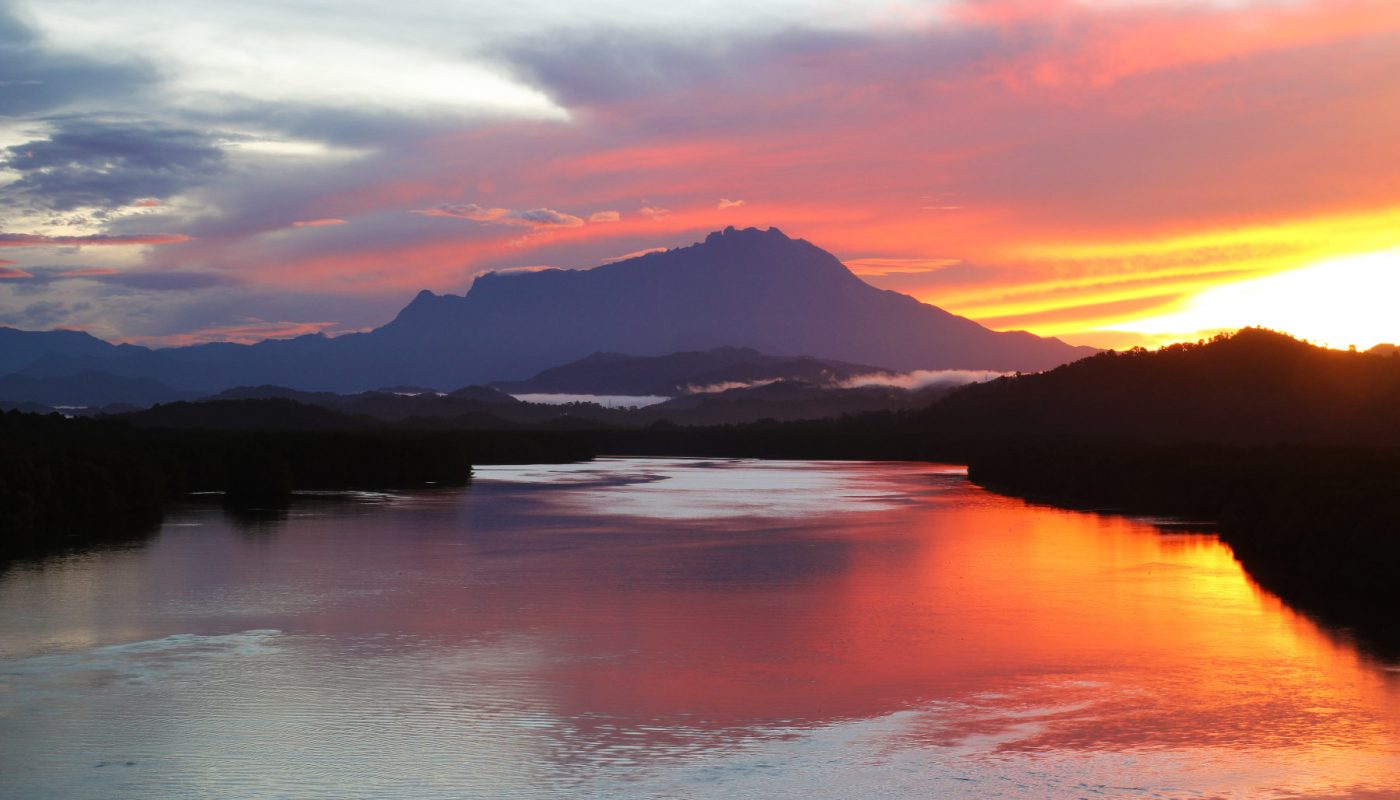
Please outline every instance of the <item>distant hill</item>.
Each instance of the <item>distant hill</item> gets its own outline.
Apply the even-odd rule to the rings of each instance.
[[[328,392],[309,392],[278,386],[265,385],[252,387],[238,387],[207,397],[204,401],[283,399],[334,410],[350,415],[365,416],[387,421],[398,421],[415,417],[438,418],[497,412],[504,406],[524,405],[509,395],[488,387],[478,386],[465,387],[448,394],[416,391],[404,392],[400,386],[397,391],[380,390],[344,395]]]
[[[652,396],[674,397],[715,387],[734,388],[740,385],[783,380],[795,380],[817,383],[837,382],[859,375],[891,373],[882,368],[811,357],[769,356],[751,348],[720,347],[704,351],[679,352],[660,356],[634,356],[617,353],[595,353],[575,362],[545,370],[525,381],[493,383],[494,388],[514,394],[558,393],[563,394]]]
[[[533,428],[559,430],[613,428],[639,428],[662,422],[685,426],[745,424],[762,420],[782,421],[813,420],[877,411],[897,411],[921,408],[953,389],[948,383],[912,390],[890,386],[843,387],[796,380],[778,380],[706,393],[689,394],[643,408],[612,408],[589,402],[554,404],[524,402],[490,388],[474,386],[446,394],[402,394],[380,391],[343,395],[326,392],[307,392],[275,386],[239,387],[193,403],[171,403],[139,411],[109,412],[138,426],[174,428],[328,430],[381,425],[403,428],[482,430]]]
[[[598,353],[628,353],[647,357],[733,346],[785,357],[811,356],[902,371],[921,369],[1042,370],[1097,352],[1022,332],[996,332],[908,296],[867,285],[828,252],[778,231],[728,228],[696,244],[583,270],[552,269],[525,273],[490,273],[478,277],[466,296],[420,294],[389,323],[372,331],[335,337],[316,335],[244,345],[219,343],[161,350],[111,346],[94,340],[38,353],[27,344],[8,369],[37,377],[57,377],[91,369],[132,378],[151,378],[182,390],[213,392],[241,385],[275,384],[303,390],[344,392],[400,384],[444,389],[493,381],[521,381],[544,370]]]
[[[141,407],[162,403],[195,398],[195,393],[178,391],[161,382],[148,378],[130,378],[92,370],[83,370],[75,374],[56,377],[35,377],[23,374],[0,375],[0,400],[41,404],[52,407],[100,407],[116,404],[123,404]]]
[[[378,427],[377,421],[364,417],[356,417],[330,409],[283,398],[220,400],[201,402],[176,402],[116,416],[138,427],[188,429],[261,431],[347,431]]]
[[[942,436],[972,439],[995,437],[1073,438],[1088,441],[1237,444],[1311,443],[1316,444],[1400,444],[1400,355],[1384,350],[1367,353],[1328,350],[1264,329],[1246,329],[1202,343],[1174,345],[1155,351],[1108,352],[1040,374],[1009,377],[960,389],[918,416],[917,427]]]

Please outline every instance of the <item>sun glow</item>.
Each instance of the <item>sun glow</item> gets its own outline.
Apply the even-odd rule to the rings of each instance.
[[[1397,315],[1397,300],[1400,296],[1400,248],[1328,260],[1304,268],[1208,289],[1190,298],[1179,311],[1114,326],[1120,330],[1149,334],[1225,329],[1255,324],[1282,330],[1296,336],[1337,347],[1352,345],[1365,349],[1379,343],[1400,341],[1400,319]]]
[[[1250,325],[1265,325],[1326,344],[1363,346],[1400,339],[1400,324],[1389,324],[1395,312],[1381,300],[1393,294],[1400,279],[1400,206],[1365,211],[1192,231],[1165,237],[1047,241],[1018,246],[969,261],[1008,264],[1005,274],[995,278],[931,282],[928,287],[891,285],[887,274],[872,279],[885,288],[908,289],[921,299],[1000,330],[1023,329],[1039,335],[1065,337],[1079,343],[1113,347],[1189,340]]]

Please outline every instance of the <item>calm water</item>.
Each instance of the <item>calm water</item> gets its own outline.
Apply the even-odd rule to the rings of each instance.
[[[924,465],[611,459],[583,465],[483,469],[467,491],[305,499],[283,520],[236,523],[212,505],[182,508],[149,544],[12,569],[0,576],[0,796],[7,798],[463,798],[1400,797],[1400,669],[1374,660],[1257,590],[1213,536],[1163,533],[1143,522],[1034,507],[976,490],[955,469]]]

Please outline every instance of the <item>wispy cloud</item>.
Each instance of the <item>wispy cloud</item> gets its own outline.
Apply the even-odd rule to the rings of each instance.
[[[869,258],[847,259],[844,263],[855,274],[865,276],[883,276],[899,274],[918,274],[932,272],[959,264],[961,260],[950,258],[933,258],[912,257],[908,258]]]
[[[235,285],[240,282],[236,277],[223,273],[210,271],[170,269],[159,270],[138,268],[121,269],[109,267],[33,267],[23,276],[31,278],[35,284],[50,284],[69,281],[88,281],[112,287],[153,291],[171,291],[194,290]]]
[[[588,221],[594,223],[604,223],[620,221],[621,217],[620,212],[613,210],[595,212],[589,215]]]
[[[770,385],[779,382],[783,378],[771,378],[749,381],[728,381],[705,384],[689,384],[679,387],[683,394],[704,394],[719,393],[739,389],[747,389]]]
[[[839,381],[833,377],[819,382],[820,386],[833,389],[852,389],[866,387],[886,387],[914,391],[940,386],[949,387],[990,380],[1007,375],[1001,372],[965,370],[922,370],[904,373],[879,372],[853,376]],[[772,378],[749,381],[729,381],[698,385],[688,385],[681,387],[683,394],[703,394],[761,387],[779,382],[784,378]]]
[[[991,380],[1004,376],[1008,373],[989,371],[963,370],[919,370],[905,373],[876,373],[854,376],[836,384],[842,388],[857,388],[871,386],[881,386],[899,388],[913,391],[938,386],[954,386]]]
[[[442,205],[432,208],[414,210],[412,213],[430,217],[438,217],[462,219],[480,222],[519,226],[535,229],[580,227],[585,223],[583,219],[575,215],[546,208],[538,208],[525,210],[485,207],[475,204],[465,205]]]
[[[0,279],[25,279],[34,277],[31,273],[19,268],[12,266],[18,262],[12,260],[0,259]]]
[[[746,201],[739,199],[731,199],[721,198],[716,205],[717,210],[725,210],[725,209],[741,207],[745,205]]]
[[[36,234],[0,234],[0,248],[7,247],[76,246],[143,246],[172,244],[190,241],[191,237],[179,234],[158,233],[154,234],[96,234],[77,236],[56,236]]]
[[[174,347],[215,342],[235,342],[248,344],[269,339],[282,339],[317,333],[336,326],[335,322],[309,322],[269,321],[251,318],[244,322],[227,325],[213,326],[176,334],[156,336],[134,337],[131,342],[149,346],[164,347]]]
[[[602,259],[602,263],[611,263],[628,260],[655,253],[667,252],[668,248],[662,247],[652,247],[627,253],[622,255],[609,257]]]

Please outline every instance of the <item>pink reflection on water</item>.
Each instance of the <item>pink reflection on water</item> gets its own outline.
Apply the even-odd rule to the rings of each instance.
[[[183,634],[276,629],[266,680],[340,697],[346,714],[375,712],[391,739],[384,758],[492,751],[494,763],[515,760],[577,795],[838,796],[878,780],[894,796],[1311,796],[1400,790],[1400,677],[1259,590],[1213,535],[1165,534],[1139,521],[1032,506],[979,491],[953,469],[917,465],[622,460],[485,473],[472,489],[342,506],[301,506],[270,530],[234,531],[214,512],[192,512],[147,549],[78,559],[0,581],[0,607],[29,612],[0,621],[16,652],[42,653]],[[187,699],[209,713],[245,702],[249,687],[222,697],[205,683]],[[325,713],[299,692],[281,693],[284,715]],[[430,731],[412,727],[418,707],[437,709]]]

